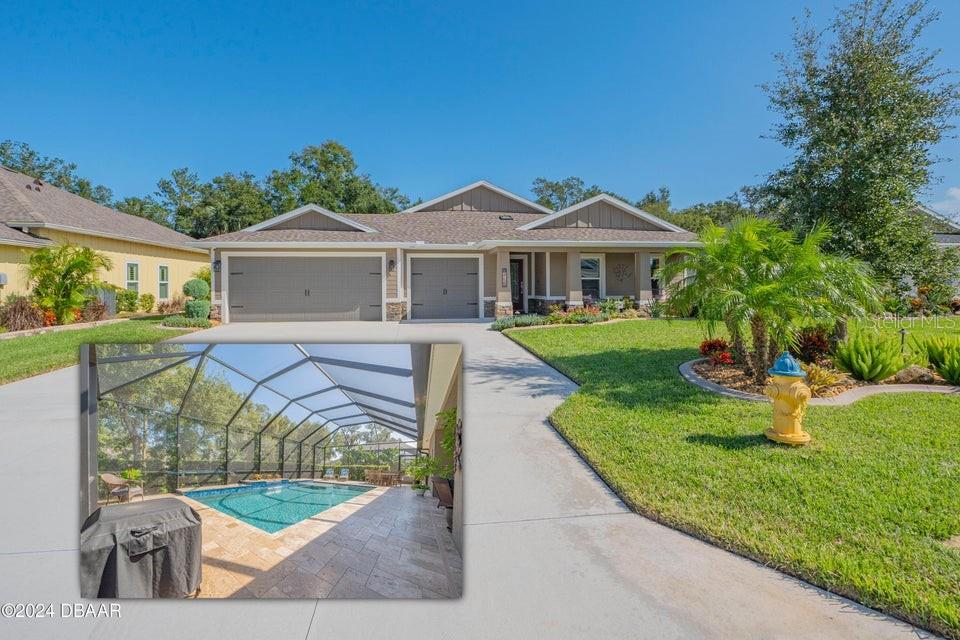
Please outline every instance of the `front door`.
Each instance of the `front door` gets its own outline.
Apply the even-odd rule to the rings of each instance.
[[[510,275],[512,304],[514,313],[525,312],[524,297],[526,283],[524,275],[525,271],[524,267],[525,261],[521,259],[510,259]]]

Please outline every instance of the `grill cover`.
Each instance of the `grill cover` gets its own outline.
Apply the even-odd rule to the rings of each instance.
[[[189,505],[175,498],[162,498],[102,507],[88,517],[81,530],[80,566],[81,596],[85,598],[182,598],[194,593],[201,583],[201,518]]]

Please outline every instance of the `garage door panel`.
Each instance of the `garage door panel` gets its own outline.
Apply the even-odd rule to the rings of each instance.
[[[335,320],[382,320],[382,262],[380,257],[234,257],[229,260],[228,300],[231,321],[312,321]]]
[[[475,258],[420,258],[412,257],[411,262],[411,310],[413,319],[477,318],[479,314],[479,260]]]

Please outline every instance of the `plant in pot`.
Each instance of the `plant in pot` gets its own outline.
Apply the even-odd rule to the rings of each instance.
[[[414,477],[414,483],[410,486],[419,496],[423,496],[428,486],[426,483],[430,476],[437,475],[446,477],[451,471],[449,465],[441,464],[436,458],[426,455],[422,455],[408,464],[407,471]]]

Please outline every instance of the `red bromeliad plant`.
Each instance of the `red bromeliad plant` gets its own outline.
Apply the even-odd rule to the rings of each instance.
[[[706,357],[718,352],[724,352],[729,350],[729,345],[727,341],[721,338],[714,339],[708,339],[701,342],[699,349],[701,355]]]
[[[734,364],[734,360],[732,354],[727,351],[714,351],[709,354],[709,359],[712,365],[730,365]]]

